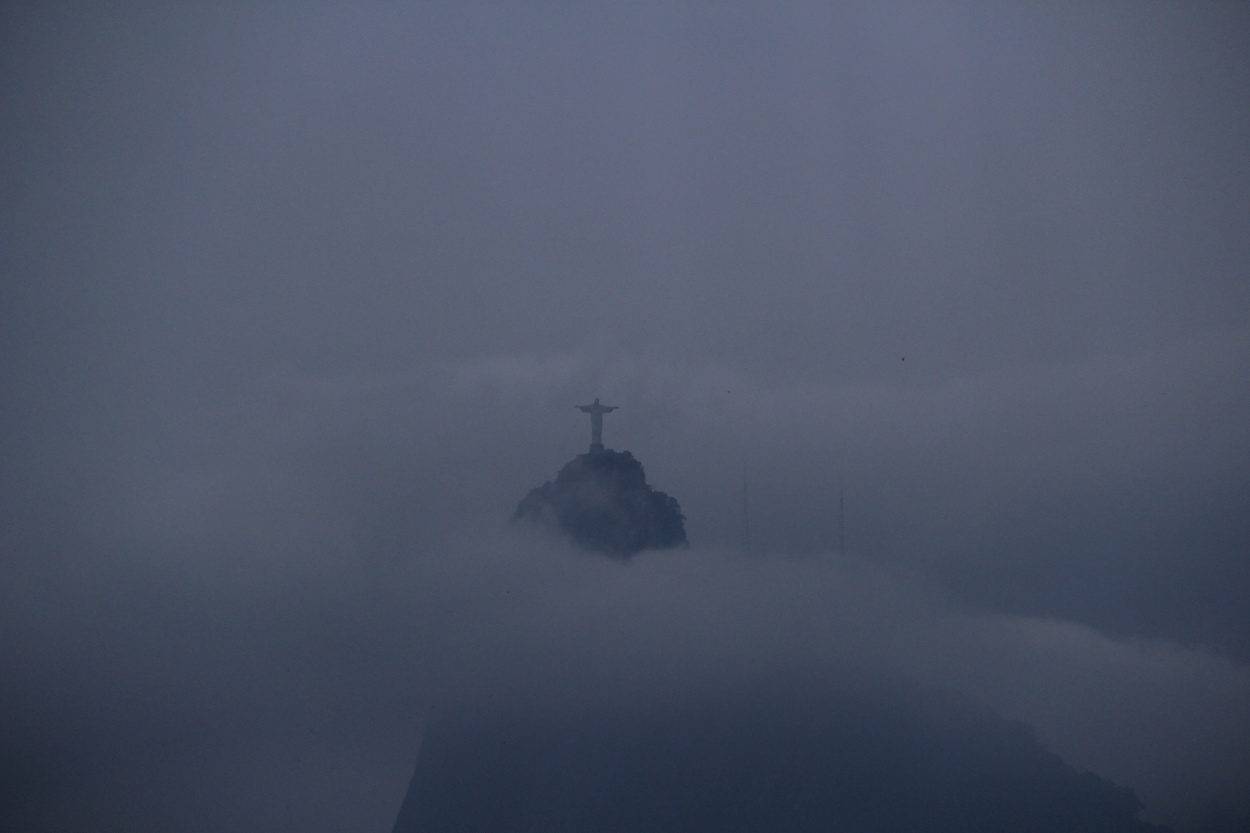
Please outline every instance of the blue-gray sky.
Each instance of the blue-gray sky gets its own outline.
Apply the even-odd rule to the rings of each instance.
[[[1246,787],[1250,764],[1227,744],[1246,736],[1250,608],[1250,14],[1241,3],[607,4],[5,4],[0,10],[0,515],[3,705],[35,767],[3,761],[32,797],[22,806],[54,828],[105,803],[116,753],[137,773],[160,760],[202,777],[265,744],[271,776],[302,796],[347,735],[362,769],[404,773],[430,666],[402,662],[458,629],[464,610],[413,590],[428,612],[407,610],[399,587],[442,558],[479,566],[445,578],[487,620],[500,582],[522,597],[538,586],[462,535],[495,526],[587,441],[579,405],[597,395],[622,408],[606,419],[605,442],[641,458],[654,485],[682,501],[699,564],[740,544],[742,480],[750,484],[753,542],[762,559],[832,559],[841,490],[850,555],[887,584],[903,575],[940,599],[866,605],[860,624],[835,624],[816,641],[920,618],[903,670],[970,692],[1024,721],[1073,762],[1134,783],[1158,817],[1192,821]],[[691,627],[674,609],[700,595],[637,567],[630,603]],[[283,818],[258,788],[213,819]],[[558,577],[571,615],[612,585]],[[363,787],[349,816],[391,813],[389,786]],[[758,610],[785,609],[798,579],[763,581]],[[156,810],[110,797],[121,830]],[[287,742],[314,722],[326,728],[305,754]],[[996,660],[1020,656],[1010,683],[992,679]],[[744,629],[768,645],[782,636],[759,618]],[[1091,740],[1111,714],[1144,715]],[[1189,750],[1142,765],[1143,749]],[[168,812],[194,804],[185,783]],[[1155,731],[1175,699],[1174,729]],[[309,712],[279,705],[304,695]],[[131,717],[162,705],[152,724]]]

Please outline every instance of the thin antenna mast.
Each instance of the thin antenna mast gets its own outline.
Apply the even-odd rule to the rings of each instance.
[[[845,526],[844,503],[844,491],[840,486],[839,490],[838,513],[838,552],[840,557],[845,556]]]
[[[742,506],[743,522],[743,537],[745,550],[750,551],[751,547],[751,540],[749,516],[748,488],[745,469],[744,468],[743,485],[743,502]]]

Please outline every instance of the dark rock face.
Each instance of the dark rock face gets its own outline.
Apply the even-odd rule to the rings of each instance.
[[[642,465],[627,451],[600,450],[577,456],[560,470],[554,482],[550,481],[532,490],[519,504],[512,520],[533,522],[566,535],[582,548],[616,557],[627,557],[645,549],[662,549],[685,545],[687,541],[683,515],[677,500],[648,486]]]
[[[394,826],[395,833],[580,833],[585,830],[624,833],[756,833],[769,830],[854,833],[962,831],[966,833],[1165,833],[1165,829],[1138,820],[1138,802],[1131,790],[1075,770],[1040,745],[1027,726],[999,719],[985,709],[918,690],[844,688],[777,681],[716,698],[641,704],[589,700],[567,703],[501,703],[492,708],[463,707],[433,716],[407,797]]]

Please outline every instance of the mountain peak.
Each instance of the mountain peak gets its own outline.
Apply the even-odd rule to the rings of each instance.
[[[574,458],[559,471],[555,479],[531,490],[517,507],[513,520],[531,522],[565,535],[583,549],[625,559],[645,549],[663,549],[686,545],[687,541],[683,515],[676,499],[649,486],[641,463],[628,451],[619,452],[599,447]]]

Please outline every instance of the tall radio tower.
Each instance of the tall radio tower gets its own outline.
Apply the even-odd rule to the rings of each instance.
[[[845,537],[844,494],[843,490],[840,486],[839,490],[838,511],[838,553],[840,557],[845,556]]]
[[[745,550],[751,551],[751,540],[749,514],[748,493],[746,474],[744,468],[743,487],[742,514],[743,522],[743,545]]]

